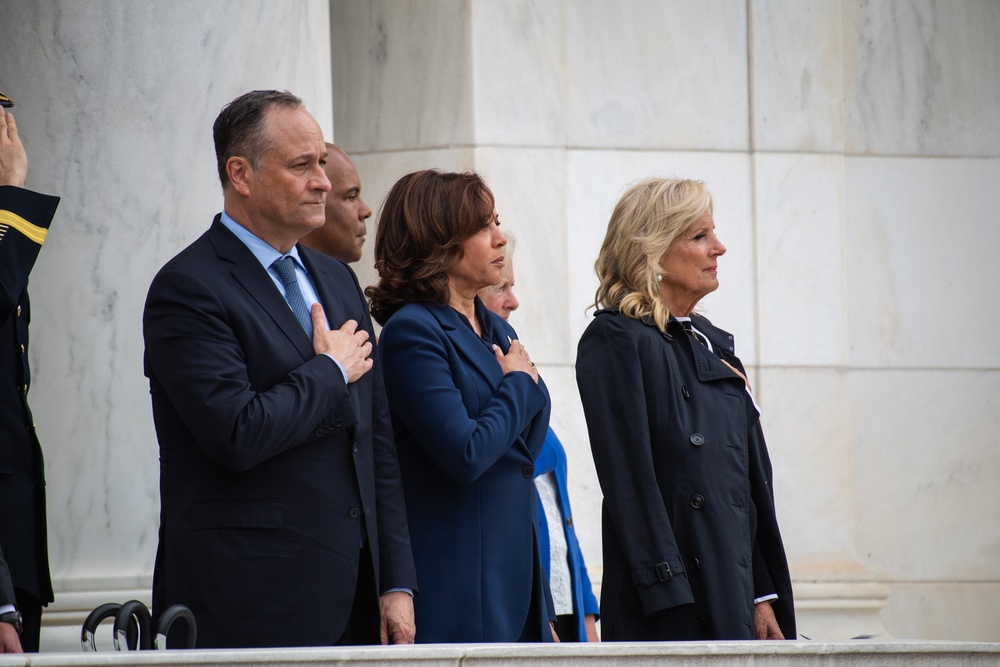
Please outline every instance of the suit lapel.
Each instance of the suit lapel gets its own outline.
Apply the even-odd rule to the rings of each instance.
[[[497,391],[503,376],[501,369],[495,360],[475,333],[461,318],[457,312],[449,306],[440,306],[432,304],[425,305],[438,321],[461,356],[481,375],[493,392]],[[501,344],[501,348],[506,351],[510,344]]]
[[[333,329],[339,328],[347,319],[355,319],[361,326],[362,322],[356,312],[357,308],[351,308],[349,298],[356,303],[356,292],[352,289],[349,294],[345,294],[344,286],[339,284],[340,279],[329,271],[325,263],[316,261],[315,252],[299,244],[299,256],[308,271],[314,287],[325,312],[329,326]]]
[[[264,268],[246,246],[221,223],[218,215],[209,231],[209,238],[220,258],[232,264],[232,275],[247,293],[268,315],[289,341],[300,353],[304,359],[311,359],[315,354],[311,342],[283,297]]]
[[[307,270],[324,311],[329,327],[336,329],[349,319],[355,319],[361,329],[364,324],[364,308],[352,308],[349,299],[356,301],[357,293],[352,285],[343,285],[344,281],[329,271],[325,262],[317,261],[318,253],[299,244],[299,256]],[[347,385],[359,423],[361,423],[360,412],[360,397],[358,393],[358,383],[354,382]],[[360,314],[354,310],[361,310]]]
[[[424,304],[439,322],[458,352],[481,376],[492,392],[498,392],[503,378],[503,373],[494,356],[485,347],[473,330],[465,323],[454,309],[449,306],[439,306],[431,304]],[[531,429],[530,421],[513,444],[528,458],[533,458],[526,441]],[[505,354],[509,349],[510,343],[504,339],[497,342]],[[504,329],[499,329],[498,337],[503,338]]]

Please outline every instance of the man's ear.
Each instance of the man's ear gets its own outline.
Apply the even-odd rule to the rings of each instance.
[[[254,173],[252,167],[246,158],[239,156],[233,156],[228,159],[226,163],[226,169],[232,187],[234,191],[243,196],[249,196]]]

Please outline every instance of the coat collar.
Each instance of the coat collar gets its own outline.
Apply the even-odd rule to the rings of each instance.
[[[730,333],[715,326],[705,317],[699,314],[695,313],[691,315],[692,325],[707,336],[712,343],[713,347],[728,352],[729,355],[735,355],[735,347],[734,338]]]
[[[727,366],[720,361],[720,357],[732,364],[737,365],[738,361],[733,353],[734,349],[733,337],[727,332],[717,328],[706,318],[697,314],[691,314],[692,325],[709,339],[716,353],[709,352],[708,348],[684,333],[681,324],[672,315],[668,322],[667,329],[675,334],[692,347],[695,365],[699,380],[704,381],[739,378]]]
[[[673,316],[669,318],[665,332],[659,332],[652,318],[647,316],[636,320],[658,332],[668,344],[683,344],[691,346],[696,371],[700,381],[709,381],[738,378],[718,357],[690,336],[685,334],[681,324]],[[691,318],[693,326],[708,337],[714,348],[730,363],[742,370],[742,365],[735,356],[733,336],[727,332],[714,326],[706,317],[692,313]],[[606,314],[621,314],[617,307],[597,310],[595,316]]]

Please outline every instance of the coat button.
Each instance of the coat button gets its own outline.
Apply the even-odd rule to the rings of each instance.
[[[526,478],[532,478],[534,474],[534,465],[525,465],[522,469],[522,475]]]
[[[691,556],[689,559],[689,566],[692,571],[697,571],[700,567],[700,560],[695,556]]]
[[[23,344],[22,343],[19,347],[19,356],[23,357],[25,353],[25,349]]]
[[[690,436],[690,442],[695,446],[700,446],[704,444],[705,440],[703,436],[699,433],[695,433]]]
[[[690,502],[691,506],[695,509],[700,509],[704,507],[705,502],[705,498],[700,494],[696,494],[691,497]]]
[[[342,423],[340,419],[338,417],[333,423],[334,427],[339,428],[341,427]]]
[[[686,399],[690,399],[690,395],[689,391],[686,386],[682,386],[681,389],[682,396]]]
[[[317,437],[321,437],[325,434],[325,430],[322,428],[318,428],[315,432],[315,436]]]
[[[348,514],[350,518],[355,519],[359,518],[360,514],[360,510],[359,509],[355,507],[356,508],[351,508]]]
[[[352,449],[355,454],[358,450],[359,449],[357,441],[353,443],[353,447]]]
[[[16,315],[18,317],[22,316],[21,315],[22,310],[21,305],[19,305],[17,306]]]

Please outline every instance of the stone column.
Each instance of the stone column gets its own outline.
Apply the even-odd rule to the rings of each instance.
[[[50,551],[56,598],[43,615],[42,650],[79,650],[79,628],[85,613],[100,603],[138,598],[148,603],[158,524],[158,461],[146,380],[143,376],[141,318],[146,289],[161,264],[205,231],[222,203],[210,126],[223,105],[242,92],[257,88],[288,89],[302,97],[328,135],[332,129],[329,45],[329,8],[326,0],[96,1],[92,2],[5,0],[0,11],[0,87],[16,101],[15,115],[31,161],[27,187],[63,198],[30,281],[33,385],[30,397],[46,459]]]
[[[995,218],[1000,149],[997,3],[979,0],[953,8],[922,0],[905,5],[829,0],[801,3],[657,0],[586,3],[545,0],[331,1],[338,142],[363,155],[359,166],[373,204],[405,172],[417,168],[478,169],[493,187],[504,224],[520,234],[516,280],[523,307],[511,319],[542,369],[553,395],[553,423],[567,447],[576,526],[595,582],[600,582],[600,498],[574,381],[575,350],[596,285],[592,267],[613,205],[629,181],[653,174],[704,179],[715,196],[716,220],[729,251],[721,265],[722,287],[703,301],[704,312],[737,336],[739,353],[751,370],[775,466],[777,502],[793,574],[801,632],[816,639],[876,635],[883,637],[996,640],[998,529],[985,518],[997,503],[994,402],[1000,377],[997,347],[979,344],[980,332],[996,331],[997,226],[982,223]],[[359,270],[363,283],[375,279],[367,258]]]

